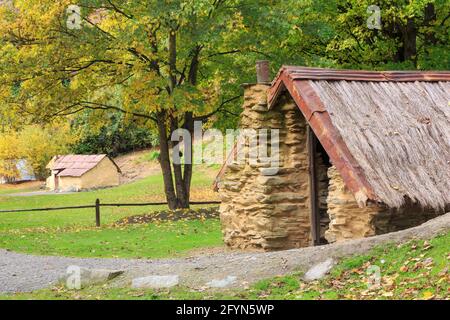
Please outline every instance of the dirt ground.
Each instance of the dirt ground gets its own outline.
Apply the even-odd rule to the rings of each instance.
[[[0,192],[8,193],[11,192],[17,192],[21,190],[24,190],[37,191],[46,183],[43,181],[27,181],[25,182],[18,183],[12,184],[0,184]]]
[[[121,184],[129,183],[149,176],[157,173],[161,170],[157,161],[146,161],[144,157],[149,154],[153,150],[149,149],[145,149],[147,150],[138,151],[118,156],[114,160],[120,168],[122,172],[121,180]]]

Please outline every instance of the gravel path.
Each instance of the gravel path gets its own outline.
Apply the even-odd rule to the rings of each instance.
[[[66,191],[62,192],[48,191],[31,191],[29,192],[21,192],[17,193],[5,194],[2,196],[21,197],[29,197],[36,196],[55,195],[62,195],[73,194],[77,192]]]
[[[325,260],[330,257],[337,259],[354,254],[360,254],[366,252],[377,245],[388,242],[402,243],[414,238],[419,239],[427,239],[450,230],[450,212],[418,227],[384,235],[317,247],[311,247],[284,251],[264,253],[237,253],[233,252],[217,253],[188,258],[153,260],[119,259],[87,259],[60,257],[36,256],[11,252],[0,250],[0,292],[25,292],[47,287],[55,283],[65,272],[68,266],[74,265],[87,268],[124,270],[125,274],[114,281],[119,285],[128,285],[134,277],[154,275],[180,275],[180,284],[195,288],[203,288],[210,280],[220,280],[230,276],[235,276],[238,280],[231,286],[242,287],[259,280],[296,271],[304,271],[312,266]]]

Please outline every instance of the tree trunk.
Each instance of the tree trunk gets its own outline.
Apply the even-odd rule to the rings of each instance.
[[[158,118],[158,126],[160,142],[160,160],[161,168],[163,173],[166,196],[170,209],[185,208],[189,208],[190,191],[192,176],[192,139],[194,127],[194,123],[193,112],[186,112],[184,115],[184,123],[183,127],[190,132],[192,138],[188,142],[188,147],[190,147],[190,152],[185,151],[183,156],[184,158],[184,171],[182,164],[173,162],[173,156],[170,152],[173,147],[173,142],[168,139],[166,127],[167,121],[169,120],[170,130],[170,134],[178,128],[179,123],[176,117],[169,115],[169,119],[167,119],[167,114],[161,111]],[[169,78],[170,82],[168,90],[169,94],[172,94],[177,84],[176,72],[177,52],[176,48],[177,44],[176,30],[170,30],[168,41],[169,59]],[[192,86],[196,86],[199,61],[198,56],[202,47],[197,45],[194,50],[188,76],[188,81]]]
[[[190,132],[191,138],[189,142],[190,152],[185,152],[184,159],[185,159],[184,168],[184,173],[183,180],[186,192],[187,198],[189,202],[190,197],[190,193],[191,183],[193,168],[193,147],[194,127],[193,112],[186,112],[185,117],[184,128]]]
[[[183,178],[186,192],[187,194],[187,198],[190,199],[190,192],[192,176],[193,168],[193,147],[194,127],[194,123],[193,112],[186,112],[184,122],[184,128],[190,132],[191,138],[189,144],[191,152],[189,153],[185,153],[184,174]],[[197,82],[197,78],[199,63],[199,55],[203,46],[197,45],[194,50],[190,66],[188,77],[188,81],[192,86],[196,86]]]
[[[166,128],[165,121],[165,113],[161,111],[158,115],[158,127],[160,147],[160,153],[159,160],[162,171],[165,191],[166,198],[168,203],[169,209],[173,210],[178,208],[178,203],[173,184],[173,179],[171,167],[170,154]]]
[[[431,27],[436,20],[436,14],[434,4],[430,3],[425,7],[423,25],[426,27]],[[430,47],[437,44],[437,39],[435,33],[432,28],[430,30],[425,32],[424,37],[424,42],[423,49],[426,56],[428,58]]]
[[[181,163],[175,163],[173,160],[172,163],[174,173],[175,183],[175,187],[177,198],[177,206],[180,208],[189,208],[189,200],[188,196],[183,179],[182,167]],[[177,119],[171,118],[171,132],[174,132],[178,127],[178,123]],[[173,143],[170,141],[170,145],[173,151]],[[172,160],[174,157],[172,155]],[[181,154],[180,157],[181,159]]]
[[[413,19],[408,19],[403,38],[404,42],[404,59],[405,61],[409,60],[413,62],[416,67],[417,65],[417,44],[416,46],[417,29],[415,23]]]

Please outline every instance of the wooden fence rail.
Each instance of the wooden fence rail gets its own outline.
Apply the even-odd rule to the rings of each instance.
[[[160,202],[138,203],[102,203],[97,198],[94,205],[72,206],[61,207],[45,208],[20,209],[6,210],[0,210],[0,213],[8,213],[29,212],[50,211],[65,210],[80,209],[84,209],[95,208],[95,214],[96,226],[100,228],[100,207],[137,207],[146,206],[167,205],[167,202]],[[198,202],[192,201],[194,202],[190,202],[190,205],[199,205],[220,204],[220,201],[210,201]]]

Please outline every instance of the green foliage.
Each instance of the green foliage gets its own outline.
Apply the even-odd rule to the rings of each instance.
[[[114,157],[119,154],[147,148],[154,146],[157,141],[157,137],[147,125],[134,121],[127,121],[121,113],[112,113],[100,128],[96,128],[89,120],[90,112],[86,112],[75,119],[72,124],[72,130],[74,135],[78,137],[77,142],[71,148],[73,153],[80,154],[107,154]]]
[[[449,51],[450,21],[448,14],[450,7],[450,2],[443,0],[414,0],[410,1],[400,0],[387,0],[374,2],[370,0],[328,0],[326,1],[283,1],[283,9],[286,13],[286,21],[284,29],[289,35],[282,44],[282,50],[291,50],[295,52],[291,56],[298,62],[303,60],[306,65],[343,68],[368,69],[423,69],[439,69],[446,70],[450,69]],[[381,22],[380,28],[369,28],[368,21],[375,15],[368,8],[375,4],[380,8]]]

